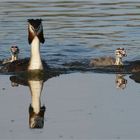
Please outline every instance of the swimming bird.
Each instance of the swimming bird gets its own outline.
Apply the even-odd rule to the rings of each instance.
[[[44,37],[43,30],[42,20],[40,19],[28,19],[28,42],[31,46],[31,51],[30,58],[20,59],[17,60],[7,64],[2,67],[0,71],[3,72],[14,72],[25,71],[40,70],[44,70],[48,68],[47,64],[43,61],[42,62],[40,51],[40,43],[44,43],[45,41]]]
[[[115,50],[115,53],[116,59],[112,57],[104,57],[93,59],[91,60],[89,65],[90,65],[91,68],[92,66],[95,72],[110,73],[117,73],[121,74],[126,73],[135,73],[140,72],[140,60],[131,61],[127,61],[123,62],[122,59],[123,57],[127,56],[126,52],[124,48],[119,48]]]
[[[97,58],[91,60],[89,65],[92,66],[103,66],[118,65],[124,65],[123,61],[122,63],[122,58],[126,56],[127,56],[126,53],[125,49],[123,48],[117,48],[115,51],[115,57],[117,58],[109,57],[111,56],[107,57],[103,57]]]
[[[11,57],[6,59],[3,59],[1,62],[1,64],[4,64],[12,62],[18,60],[19,49],[18,46],[14,45],[12,45],[10,49],[11,55]]]

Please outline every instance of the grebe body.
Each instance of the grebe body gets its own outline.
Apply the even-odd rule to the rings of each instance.
[[[5,64],[10,63],[14,61],[18,60],[19,49],[18,46],[14,45],[12,46],[11,46],[10,50],[11,54],[11,57],[6,59],[3,59],[1,62],[1,64]]]
[[[96,58],[91,60],[89,65],[92,66],[104,66],[119,65],[123,65],[122,58],[128,55],[126,55],[126,50],[125,52],[124,48],[118,48],[115,50],[115,54],[116,58],[110,57],[104,57]]]

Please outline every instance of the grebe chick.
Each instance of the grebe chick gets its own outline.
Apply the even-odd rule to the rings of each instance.
[[[29,19],[28,22],[28,42],[31,46],[31,54],[29,59],[27,58],[23,59],[19,59],[15,61],[14,61],[11,63],[9,63],[3,66],[0,71],[3,72],[14,72],[25,71],[40,70],[44,70],[48,68],[47,64],[44,61],[43,63],[41,59],[40,48],[40,43],[44,43],[45,41],[44,37],[43,32],[42,20],[40,19]],[[15,59],[15,57],[11,58],[14,59]],[[12,50],[13,51],[14,51],[13,47]]]
[[[122,58],[126,56],[127,56],[126,53],[125,49],[123,48],[117,48],[115,51],[115,53],[116,59],[112,57],[104,57],[96,58],[91,60],[89,65],[92,66],[103,66],[118,65],[123,65]]]
[[[12,62],[18,60],[19,49],[18,46],[14,45],[13,46],[12,45],[10,49],[11,53],[11,57],[7,59],[4,59],[2,62],[2,64],[4,64]]]

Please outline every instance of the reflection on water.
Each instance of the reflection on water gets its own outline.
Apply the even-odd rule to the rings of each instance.
[[[120,74],[116,74],[116,80],[115,78],[116,88],[125,89],[127,84],[127,80],[123,77],[126,75]]]
[[[41,102],[41,95],[43,87],[44,82],[50,78],[51,78],[56,75],[49,76],[49,78],[44,76],[45,77],[43,77],[38,74],[35,75],[37,76],[32,75],[32,74],[31,72],[30,76],[23,76],[19,75],[15,76],[10,76],[11,86],[16,87],[20,84],[25,86],[29,86],[29,87],[31,94],[31,103],[29,107],[29,127],[32,128],[43,128],[44,124],[44,116],[46,108],[44,105],[42,107]]]
[[[21,85],[28,86],[30,90],[31,96],[31,104],[29,106],[29,127],[32,128],[43,128],[44,126],[44,117],[46,108],[44,104],[42,107],[41,102],[41,95],[43,88],[44,82],[49,79],[46,79],[45,76],[42,80],[40,77],[40,76],[33,78],[35,77],[26,77],[26,78],[22,76],[18,75],[16,76],[10,76],[11,86],[14,87],[18,87],[18,85]],[[116,83],[116,88],[125,89],[127,82],[127,81],[124,77],[124,75],[118,74],[116,74],[115,85]]]
[[[133,80],[129,79],[129,75],[102,74],[88,73],[74,73],[72,74],[66,74],[50,79],[46,82],[36,78],[35,79],[31,78],[26,79],[20,75],[14,76],[10,76],[10,82],[9,80],[9,76],[5,75],[1,76],[0,83],[2,87],[0,89],[1,92],[0,97],[0,109],[1,113],[0,118],[0,122],[1,138],[8,138],[11,136],[16,139],[24,138],[25,134],[28,139],[39,137],[41,139],[43,138],[54,139],[52,138],[59,139],[61,135],[63,140],[72,137],[75,139],[79,139],[83,138],[87,139],[100,138],[102,133],[102,138],[113,139],[117,137],[125,138],[138,136],[136,138],[140,137],[139,131],[135,131],[139,127],[140,115],[139,107],[140,103],[139,88],[139,84],[135,84]],[[16,83],[20,85],[13,88],[10,84],[11,80],[13,84]],[[28,129],[28,124],[30,128],[42,128],[44,129],[32,130]],[[128,80],[127,84],[127,88],[124,89],[125,85],[124,79]],[[116,90],[117,83],[120,88],[125,90]],[[29,109],[29,116],[27,113]],[[47,110],[44,108],[47,107]]]
[[[41,106],[41,100],[40,100],[43,87],[44,80],[43,79],[41,80],[40,78],[36,79],[23,79],[25,78],[21,79],[20,78],[20,77],[15,76],[11,76],[10,79],[12,83],[13,86],[13,83],[25,85],[30,87],[29,88],[31,93],[31,103],[29,107],[29,127],[32,128],[43,128],[44,124],[44,118],[45,108],[46,110],[45,106]]]
[[[131,75],[130,74],[130,78],[136,82],[136,83],[140,83],[140,72],[136,73],[135,73]]]
[[[63,0],[43,0],[39,1],[35,0],[1,0],[0,5],[0,59],[2,59],[9,56],[8,51],[11,44],[17,44],[20,49],[20,57],[24,58],[29,56],[30,49],[28,46],[26,30],[27,30],[26,24],[27,18],[42,18],[46,42],[41,49],[41,53],[44,59],[52,66],[59,66],[71,62],[80,62],[77,60],[83,60],[83,67],[86,67],[85,62],[91,58],[95,58],[98,56],[113,56],[115,48],[125,48],[128,53],[128,57],[125,59],[134,59],[139,58],[140,30],[139,25],[140,27],[139,9],[140,5],[139,0],[116,0],[118,1],[110,0]],[[118,138],[139,137],[139,123],[140,119],[139,106],[139,86],[132,81],[133,80],[138,83],[140,83],[139,73],[130,76],[131,80],[127,80],[128,75],[122,75],[118,74],[114,75],[104,75],[100,76],[95,74],[92,79],[92,74],[71,75],[73,76],[66,75],[61,79],[55,79],[52,83],[50,91],[55,94],[49,94],[49,105],[50,116],[45,133],[42,134],[44,138],[48,137],[63,138],[76,138],[80,139],[89,137],[90,139],[97,138]],[[12,86],[18,88],[18,85],[22,85],[29,86],[31,99],[31,105],[29,105],[29,128],[45,128],[44,122],[45,108],[46,107],[41,105],[41,100],[43,85],[45,81],[40,79],[25,79],[18,76],[11,76]],[[11,117],[15,112],[16,116],[22,108],[18,109],[17,104],[21,102],[23,95],[20,95],[15,105],[14,112],[6,111],[13,109],[8,107],[14,102],[18,94],[11,93],[7,85],[6,81],[3,85],[9,90],[8,94],[4,94],[0,100],[1,107],[4,105],[6,109],[1,108],[1,133],[3,135],[13,132],[17,136],[24,134],[25,129],[19,128],[19,119],[24,126],[23,118],[17,119],[19,116],[14,118],[18,120],[9,127],[9,116]],[[111,94],[119,92],[114,88],[114,84],[116,88],[125,89],[123,92],[128,94]],[[15,99],[12,100],[8,98],[6,97],[12,97]],[[6,93],[7,89],[2,92]],[[6,105],[4,101],[8,101]],[[27,102],[22,104],[25,106]],[[109,129],[105,129],[107,125]],[[29,137],[27,130],[26,133]],[[79,65],[79,71],[81,68]]]
[[[43,86],[43,80],[36,80],[38,81],[31,79],[33,80],[28,80],[28,82],[31,94],[32,100],[31,104],[29,108],[29,120],[30,128],[43,128],[44,124],[44,118],[45,106],[41,107],[41,103],[40,99]]]

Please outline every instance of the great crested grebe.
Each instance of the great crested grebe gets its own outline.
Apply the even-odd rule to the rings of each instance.
[[[12,47],[11,45],[10,51],[11,53],[11,57],[3,60],[2,59],[1,64],[4,64],[12,62],[18,60],[19,49],[18,46],[14,45]]]
[[[29,64],[28,69],[29,70],[43,70],[43,66],[40,54],[40,43],[44,43],[45,41],[43,33],[43,28],[42,24],[41,19],[35,19],[37,20],[31,19],[27,21],[29,22],[28,26],[28,31],[29,35],[28,36],[28,41],[30,45],[31,43],[31,55]]]
[[[116,59],[112,57],[104,57],[96,58],[91,60],[89,65],[92,66],[103,66],[118,65],[123,65],[122,58],[126,56],[127,56],[126,53],[125,49],[123,48],[117,48],[115,51],[115,53]]]
[[[42,63],[40,52],[40,43],[44,43],[45,41],[43,31],[42,20],[40,19],[29,19],[28,22],[28,42],[31,46],[31,52],[30,59],[27,58],[23,59],[19,59],[17,60],[7,64],[2,67],[0,71],[3,72],[13,72],[24,71],[41,70],[47,69],[48,67],[46,63],[43,61]]]

